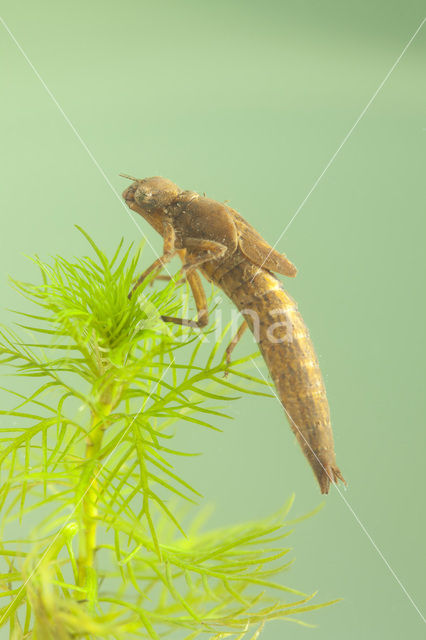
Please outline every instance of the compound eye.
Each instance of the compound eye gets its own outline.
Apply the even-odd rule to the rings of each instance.
[[[138,187],[135,192],[135,200],[141,203],[146,202],[152,194],[151,194],[144,189]]]

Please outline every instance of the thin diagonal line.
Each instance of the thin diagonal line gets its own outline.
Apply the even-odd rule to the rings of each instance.
[[[328,473],[323,465],[298,426],[296,424],[281,401],[273,388],[271,388],[272,392],[279,403],[284,409],[286,414],[291,421],[306,444],[332,482],[332,485],[336,490],[355,519],[363,532],[367,537],[371,544],[382,560],[397,583],[419,615],[425,624],[426,620],[419,608],[399,578],[366,528],[350,504],[341,491],[337,484],[334,484]],[[260,369],[253,358],[250,359],[265,381],[268,382],[262,371]]]
[[[301,210],[313,192],[316,188],[331,165],[365,114],[404,55],[421,29],[426,20],[426,18],[424,18],[394,63],[391,67],[378,87],[348,132],[345,136],[337,149],[332,156],[319,176],[316,180],[307,194],[280,235],[264,260],[254,275],[252,279],[253,280],[265,263]]]
[[[120,444],[130,428],[137,418],[148,401],[155,392],[172,364],[174,363],[174,358],[173,358],[161,376],[154,388],[142,404],[140,408],[122,434],[116,444],[99,469],[88,486],[55,536],[44,552],[32,571],[25,581],[21,586],[16,595],[7,608],[0,620],[0,627],[5,619],[10,609],[31,579],[50,550],[72,517],[86,495],[91,488],[93,484],[98,478],[105,466]]]
[[[3,26],[32,70],[55,105],[73,132],[108,185],[135,225],[152,250],[155,255],[160,256],[154,248],[135,218],[131,215],[127,206],[122,199],[113,186],[111,182],[92,152],[50,89],[12,32],[2,17],[0,15],[0,20]],[[168,274],[171,275],[165,264],[164,267]]]

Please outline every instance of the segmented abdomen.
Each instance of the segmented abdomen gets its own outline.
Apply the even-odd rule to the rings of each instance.
[[[322,493],[328,493],[330,482],[345,481],[336,464],[328,401],[318,361],[306,326],[296,304],[283,288],[279,280],[269,272],[254,265],[247,260],[241,258],[230,268],[223,265],[220,270],[203,269],[208,277],[221,287],[242,313],[257,341],[276,388],[278,396],[286,413],[291,427],[318,480]]]

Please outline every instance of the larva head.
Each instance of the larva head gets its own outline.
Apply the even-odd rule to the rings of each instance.
[[[160,177],[152,177],[138,180],[126,175],[125,177],[135,180],[123,193],[123,197],[127,203],[133,202],[146,213],[165,208],[174,202],[181,192],[180,188],[170,180]]]

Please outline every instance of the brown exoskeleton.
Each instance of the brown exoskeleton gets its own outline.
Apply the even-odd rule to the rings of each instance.
[[[198,313],[197,321],[163,316],[163,320],[196,327],[207,326],[208,316],[206,298],[198,270],[209,280],[221,288],[243,314],[245,320],[227,350],[227,359],[247,326],[253,331],[293,431],[318,480],[322,493],[328,493],[330,482],[344,481],[342,474],[336,465],[328,402],[317,358],[307,329],[295,303],[272,272],[292,277],[296,276],[296,268],[287,258],[270,247],[260,235],[232,208],[191,191],[184,191],[168,179],[155,177],[138,180],[124,175],[134,181],[123,193],[127,206],[147,220],[164,238],[163,254],[138,278],[135,289],[149,273],[160,270],[177,252],[184,263],[183,270],[193,293]]]

